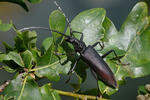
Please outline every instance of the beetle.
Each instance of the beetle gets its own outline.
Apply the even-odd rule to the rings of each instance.
[[[78,52],[80,55],[76,61],[75,62],[73,66],[70,70],[69,73],[72,73],[74,70],[77,64],[80,59],[84,61],[85,63],[89,65],[93,75],[96,80],[100,79],[102,81],[107,85],[113,88],[116,88],[117,87],[117,83],[113,73],[106,62],[105,63],[104,58],[108,55],[113,52],[116,57],[116,58],[119,62],[120,63],[121,63],[120,58],[119,58],[114,50],[111,50],[105,53],[104,55],[100,56],[98,52],[96,51],[94,47],[98,45],[99,44],[101,48],[102,51],[103,47],[104,46],[100,43],[102,42],[97,42],[92,45],[90,45],[86,46],[85,42],[83,40],[83,33],[81,32],[75,31],[71,31],[70,34],[76,33],[80,33],[81,35],[80,39],[78,39],[74,37],[72,36],[74,35],[69,36],[61,32],[55,31],[57,30],[52,30],[47,28],[41,27],[27,27],[29,28],[25,28],[18,30],[21,31],[32,29],[44,29],[48,30],[52,32],[55,32],[64,36],[65,38],[63,39],[67,42],[71,43],[73,46],[76,53]]]
[[[80,59],[84,61],[85,63],[89,65],[93,75],[96,79],[97,81],[98,79],[102,81],[107,85],[113,88],[117,88],[117,82],[114,75],[112,71],[108,65],[104,60],[105,57],[111,53],[115,53],[114,54],[119,63],[121,63],[120,58],[119,58],[114,50],[111,50],[105,53],[104,55],[100,56],[98,52],[96,51],[94,47],[96,47],[99,43],[100,48],[101,46],[101,51],[104,47],[104,44],[100,42],[97,42],[92,45],[88,45],[88,47],[83,40],[83,34],[82,32],[74,31],[72,29],[70,23],[68,19],[63,12],[59,5],[58,5],[55,0],[54,4],[58,7],[58,8],[64,15],[68,24],[68,25],[70,29],[70,36],[56,30],[48,29],[50,28],[38,27],[30,27],[21,29],[18,31],[22,31],[32,29],[42,29],[52,31],[50,32],[55,32],[64,36],[64,40],[72,44],[76,53],[78,52],[80,55],[76,61],[75,62],[72,68],[70,69],[69,73],[72,73],[74,70],[77,64]],[[74,37],[73,36],[74,32],[75,33],[81,34],[80,40]]]
[[[112,52],[113,52],[116,57],[116,58],[119,62],[120,63],[122,62],[119,59],[119,58],[114,50],[111,50],[106,53],[102,56],[99,55],[97,51],[96,51],[94,47],[98,45],[99,44],[101,48],[101,51],[104,47],[104,44],[100,42],[97,42],[92,45],[90,45],[86,46],[85,42],[83,40],[83,34],[82,32],[74,31],[72,29],[69,21],[65,14],[61,8],[57,3],[55,0],[54,3],[57,7],[63,14],[65,17],[67,22],[70,29],[70,36],[63,34],[65,33],[58,32],[54,30],[51,31],[56,32],[64,36],[65,41],[66,41],[72,44],[76,53],[78,52],[80,55],[76,61],[75,60],[74,66],[70,69],[69,73],[72,73],[74,70],[77,64],[80,59],[84,61],[86,64],[90,66],[91,71],[93,75],[96,79],[96,80],[100,79],[102,81],[107,85],[113,88],[116,88],[117,87],[117,83],[113,73],[106,62],[102,59],[104,58]],[[77,33],[81,34],[81,35],[80,39],[78,39],[74,37],[73,38],[73,33]]]

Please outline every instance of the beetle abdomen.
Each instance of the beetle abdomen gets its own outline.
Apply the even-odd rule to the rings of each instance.
[[[110,86],[114,88],[118,87],[117,86],[117,82],[116,81],[113,73],[109,67],[103,59],[92,46],[89,45],[81,55],[81,59],[85,61],[84,62],[88,64],[91,68],[91,70],[92,68],[97,75],[99,79],[100,78],[105,84]]]

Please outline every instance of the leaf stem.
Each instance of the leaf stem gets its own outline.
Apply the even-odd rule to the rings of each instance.
[[[58,61],[57,61],[53,63],[52,64],[40,67],[29,70],[29,72],[35,71],[47,68],[56,64],[60,62]]]
[[[53,89],[51,89],[62,95],[67,96],[72,96],[70,97],[78,98],[84,100],[89,100],[87,99],[96,100],[110,100],[108,99],[107,99],[100,97],[90,95],[86,95],[80,94],[69,92],[59,90]]]
[[[29,70],[29,72],[40,70],[47,68],[59,63],[59,61],[57,61],[51,64],[40,67]],[[67,58],[65,57],[63,58],[61,59],[63,60]]]
[[[25,86],[28,76],[26,76],[24,80],[23,84],[20,95],[19,94],[18,100],[22,100],[21,99]]]

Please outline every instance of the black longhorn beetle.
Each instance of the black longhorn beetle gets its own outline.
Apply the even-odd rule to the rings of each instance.
[[[63,11],[60,7],[56,2],[56,0],[54,3],[63,14],[65,17],[67,22],[70,29],[70,36],[67,35],[61,32],[56,31],[58,30],[53,30],[48,28],[42,27],[29,27],[20,29],[19,31],[22,31],[32,29],[43,29],[48,30],[52,32],[55,32],[64,36],[65,41],[66,41],[72,44],[76,53],[78,52],[80,55],[76,61],[75,62],[74,66],[70,69],[69,73],[72,73],[74,70],[79,60],[82,59],[85,63],[89,65],[92,73],[94,77],[96,80],[100,79],[102,81],[107,85],[113,88],[117,88],[117,83],[115,77],[113,73],[107,64],[103,59],[104,58],[108,55],[113,52],[116,57],[116,59],[117,59],[119,63],[121,63],[120,58],[119,58],[114,50],[111,50],[104,54],[105,55],[100,56],[96,50],[93,48],[99,44],[101,48],[101,50],[103,49],[104,45],[103,43],[99,42],[97,42],[92,45],[90,45],[86,46],[85,42],[83,40],[83,33],[81,32],[76,31],[72,31],[72,30],[70,23],[68,19],[65,15],[65,13],[63,13]],[[73,33],[77,33],[81,34],[81,35],[80,39],[78,39],[74,37],[73,38]]]

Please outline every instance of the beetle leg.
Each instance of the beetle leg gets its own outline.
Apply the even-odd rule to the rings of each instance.
[[[65,83],[68,83],[70,81],[72,74],[70,74],[68,80],[65,81]]]
[[[70,81],[72,74],[73,73],[75,68],[77,64],[80,59],[80,56],[76,61],[74,65],[70,70],[68,73],[69,77],[69,79],[64,83],[68,83]]]
[[[54,52],[54,55],[59,59],[59,63],[62,64],[64,63],[61,63],[61,60],[60,55],[66,55],[64,53]]]
[[[117,56],[116,52],[113,50],[111,50],[109,51],[102,56],[102,58],[104,58],[109,55],[109,54],[113,52],[116,58],[115,59],[120,63],[118,64],[125,65],[130,65],[128,64],[123,64],[120,60],[121,58]]]
[[[60,56],[67,55],[72,56],[76,53],[74,52],[68,53],[70,54],[65,53],[53,52],[53,53],[57,58],[58,56],[59,62],[60,64],[64,64],[59,61],[61,60]]]
[[[114,50],[111,50],[109,51],[102,56],[102,58],[104,58],[109,55],[109,54],[113,52],[116,57],[116,59],[117,59],[119,63],[121,63],[120,58],[119,58]]]
[[[75,62],[73,66],[70,70],[68,74],[73,73],[75,68],[77,64],[80,59],[80,56]]]
[[[80,41],[83,41],[83,33],[81,32],[76,31],[72,31],[71,34],[72,37],[73,33],[77,33],[81,34]]]
[[[104,48],[104,43],[102,42],[103,43],[99,42],[97,42],[92,45],[94,47],[98,45],[99,44],[101,48],[100,51]]]
[[[102,96],[101,95],[100,90],[98,83],[98,78],[94,71],[90,68],[90,70],[92,74],[97,81],[98,93],[98,97]]]

